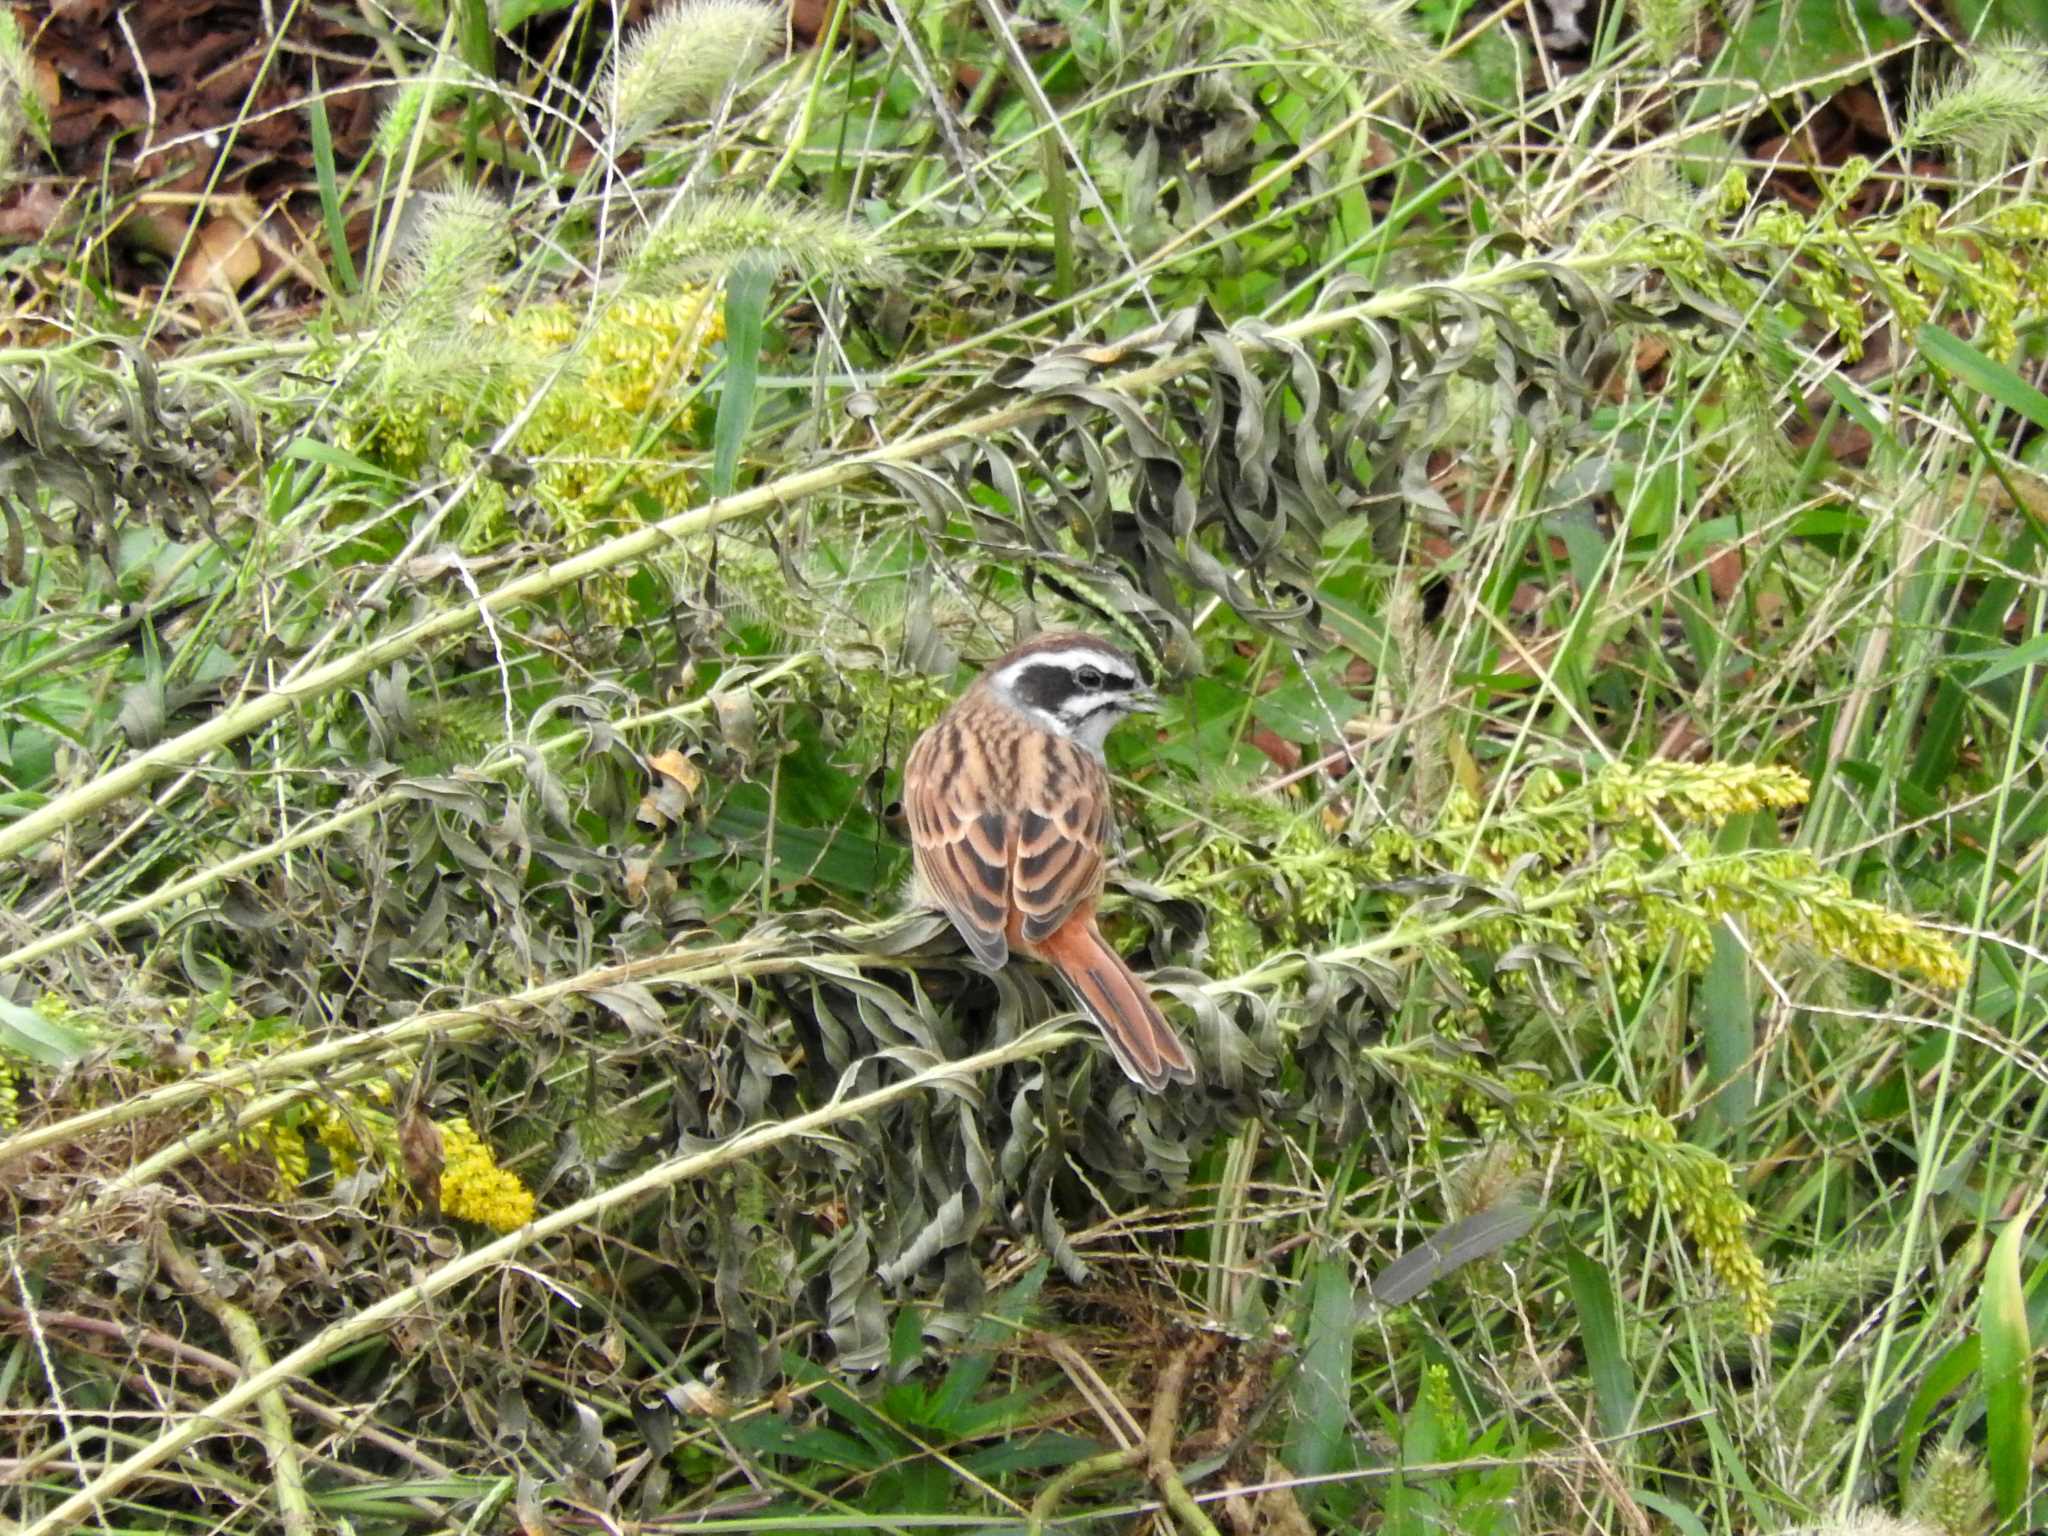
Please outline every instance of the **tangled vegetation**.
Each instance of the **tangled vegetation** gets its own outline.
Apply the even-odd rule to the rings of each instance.
[[[1986,0],[1946,39],[1856,0],[1718,10],[1651,0],[1585,16],[1376,0],[825,6],[813,34],[756,0],[681,0],[612,35],[608,13],[524,0],[374,13],[394,77],[362,165],[335,164],[324,96],[305,100],[320,226],[295,255],[304,304],[201,340],[123,300],[102,265],[119,195],[17,255],[54,344],[0,354],[0,1393],[9,1412],[7,1517],[37,1534],[83,1522],[380,1530],[718,1522],[719,1529],[1521,1530],[2021,1531],[2040,1525],[2032,1355],[2048,1321],[2041,1242],[2044,564],[2047,46]],[[1164,716],[1109,743],[1125,833],[1104,922],[1182,1025],[1203,1082],[1155,1099],[1127,1084],[1035,965],[981,971],[938,916],[903,907],[902,758],[976,666],[1033,629],[1076,624],[1118,637],[1162,680]],[[33,37],[0,30],[0,148],[33,159]]]

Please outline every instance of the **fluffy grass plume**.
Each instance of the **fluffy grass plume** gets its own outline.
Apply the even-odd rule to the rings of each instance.
[[[37,91],[29,52],[11,9],[0,9],[0,181],[12,174],[19,142],[30,132],[41,142],[48,142],[48,125]]]
[[[1705,5],[1703,0],[1632,0],[1631,8],[1656,57],[1667,65],[1697,48]]]
[[[1988,170],[2002,167],[2018,152],[2032,151],[2048,139],[2048,48],[2017,37],[2008,36],[1983,45],[1951,78],[1920,98],[1909,115],[1901,141],[1907,146],[1941,142],[1956,145]]]
[[[395,163],[404,157],[422,115],[430,117],[467,90],[490,89],[490,85],[454,58],[441,58],[426,76],[405,80],[389,98],[372,137],[373,154]]]
[[[1976,1536],[1993,1528],[1993,1492],[1989,1473],[1970,1448],[1939,1447],[1922,1459],[1907,1496],[1906,1515],[1944,1536]]]
[[[843,218],[803,208],[771,196],[719,195],[680,204],[648,228],[627,260],[629,283],[643,287],[713,277],[748,259],[784,272],[842,281],[875,281],[888,275],[893,264],[874,235]]]
[[[784,28],[779,11],[754,0],[681,0],[649,18],[621,44],[600,96],[617,147],[624,148],[684,116],[703,111],[730,86],[748,77]]]
[[[1457,94],[1457,77],[1424,38],[1411,15],[1412,7],[1392,0],[1203,0],[1206,9],[1249,26],[1274,43],[1296,51],[1300,59],[1366,74],[1380,84],[1398,87],[1404,100],[1424,111],[1445,104]]]
[[[497,276],[510,249],[509,213],[502,202],[474,188],[459,187],[425,195],[400,254],[396,283],[409,313],[444,324],[466,312],[482,295],[484,288]]]

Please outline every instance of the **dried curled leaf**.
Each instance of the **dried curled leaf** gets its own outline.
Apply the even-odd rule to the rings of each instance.
[[[112,564],[119,531],[129,517],[155,523],[173,541],[187,540],[186,518],[195,516],[209,536],[216,537],[214,494],[231,467],[256,455],[258,438],[253,418],[232,395],[204,403],[189,391],[166,391],[152,361],[137,348],[122,347],[133,381],[95,373],[60,393],[61,364],[50,362],[0,371],[0,517],[5,519],[6,545],[0,556],[0,578],[15,585],[27,578],[26,516],[46,543],[96,552]]]
[[[1027,401],[1040,409],[1014,432],[961,445],[926,465],[877,466],[942,539],[966,523],[978,558],[995,558],[1100,603],[1183,632],[1193,604],[1218,597],[1247,623],[1297,648],[1323,648],[1312,595],[1325,536],[1344,521],[1364,517],[1383,546],[1395,542],[1409,512],[1449,520],[1453,511],[1431,480],[1431,455],[1440,450],[1457,388],[1469,402],[1476,384],[1492,402],[1486,428],[1503,449],[1510,432],[1567,430],[1577,422],[1618,339],[1618,319],[1647,317],[1642,309],[1598,290],[1568,266],[1525,261],[1497,288],[1429,284],[1403,291],[1398,317],[1351,313],[1324,335],[1302,341],[1254,321],[1225,326],[1206,306],[1193,306],[1110,346],[1079,342],[1011,364],[961,404],[968,413]],[[1164,365],[1173,382],[1148,399],[1137,387],[1108,387],[1124,374]],[[1355,280],[1339,280],[1324,297],[1331,308],[1363,291]]]

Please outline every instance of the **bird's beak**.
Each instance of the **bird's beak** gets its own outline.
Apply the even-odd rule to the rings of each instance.
[[[1139,713],[1158,714],[1161,710],[1161,703],[1155,691],[1147,687],[1140,686],[1132,691],[1125,699],[1126,708],[1132,712]]]

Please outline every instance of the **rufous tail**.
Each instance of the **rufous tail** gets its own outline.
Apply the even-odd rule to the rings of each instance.
[[[1170,1080],[1190,1084],[1198,1081],[1195,1066],[1185,1046],[1152,1000],[1145,985],[1101,937],[1092,920],[1070,921],[1034,947],[1060,974],[1077,1000],[1098,1025],[1126,1075],[1149,1092],[1162,1092]]]

